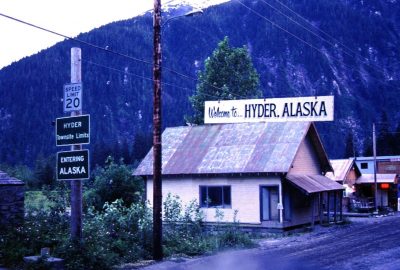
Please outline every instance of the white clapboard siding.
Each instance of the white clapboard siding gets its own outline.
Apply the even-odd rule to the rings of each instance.
[[[232,207],[228,209],[219,208],[224,214],[223,222],[232,222],[234,217],[235,210],[238,210],[237,216],[237,220],[241,223],[256,224],[260,224],[260,185],[282,185],[279,176],[270,176],[268,177],[217,177],[219,178],[204,177],[190,178],[192,177],[166,178],[163,179],[163,202],[168,194],[178,195],[182,201],[183,205],[188,205],[194,198],[198,203],[200,198],[199,186],[216,186],[227,185],[231,186],[231,197]],[[201,208],[203,212],[206,222],[215,222],[217,221],[215,217],[216,209],[214,208]],[[153,189],[152,180],[147,180],[147,199],[152,205]]]

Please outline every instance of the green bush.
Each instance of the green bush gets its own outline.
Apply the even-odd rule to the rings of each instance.
[[[237,211],[235,212],[235,216],[233,222],[228,224],[222,224],[223,213],[220,209],[216,208],[216,218],[218,222],[212,225],[209,231],[204,230],[204,216],[196,200],[192,201],[187,206],[182,206],[182,202],[179,197],[168,194],[164,204],[164,249],[166,256],[170,256],[174,254],[199,255],[207,252],[236,247],[248,247],[253,246],[250,236],[242,232],[239,227],[239,223],[236,219]]]
[[[99,167],[95,171],[91,180],[85,182],[84,201],[86,208],[93,206],[100,211],[106,202],[111,203],[118,199],[122,199],[125,205],[129,207],[133,203],[141,201],[143,192],[143,180],[132,176],[132,171],[129,166],[122,163],[120,164],[115,163],[113,157],[108,157],[104,168]]]
[[[22,225],[5,228],[0,229],[0,248],[1,254],[0,259],[0,263],[14,267],[22,263],[24,256],[28,256],[40,253],[40,249],[44,247],[50,247],[52,250],[59,246],[68,238],[69,228],[69,218],[65,210],[65,206],[59,201],[52,201],[48,200],[48,208],[27,208],[26,210],[24,222]]]
[[[148,207],[143,204],[133,204],[129,207],[123,206],[123,201],[119,199],[112,203],[105,203],[103,211],[98,211],[93,208],[90,208],[84,218],[83,236],[84,240],[82,244],[78,245],[69,241],[57,250],[59,256],[66,259],[66,269],[109,269],[115,265],[128,262],[133,262],[145,258],[149,258],[151,251],[151,227],[151,214]]]
[[[117,165],[111,160],[105,168],[97,172],[94,182],[87,184],[86,196],[96,195],[101,199],[89,201],[95,205],[88,205],[83,217],[83,242],[71,242],[70,237],[70,218],[67,208],[69,204],[69,182],[58,182],[54,189],[44,188],[40,191],[27,193],[25,219],[22,225],[9,228],[0,228],[0,263],[10,267],[21,267],[23,257],[40,254],[40,249],[48,246],[51,250],[51,255],[65,259],[65,269],[110,269],[116,265],[151,258],[152,250],[152,210],[141,199],[142,186],[130,176],[130,172],[125,165]],[[232,224],[228,225],[219,222],[209,230],[205,230],[203,214],[197,201],[193,201],[184,206],[178,196],[173,196],[169,194],[164,203],[164,225],[163,236],[164,252],[167,257],[178,254],[196,255],[225,248],[250,245],[251,241],[249,237],[241,232],[236,217]],[[110,194],[107,195],[108,179],[113,179]],[[222,210],[216,209],[216,216],[222,220],[223,214]],[[118,197],[118,193],[122,197],[110,202],[111,198]],[[99,209],[99,204],[104,200],[103,206]]]
[[[169,193],[163,204],[164,208],[164,215],[163,219],[165,223],[164,228],[164,251],[166,256],[170,256],[174,254],[183,254],[192,255],[201,254],[208,250],[209,245],[203,236],[202,225],[203,219],[203,215],[199,207],[198,203],[194,200],[184,207],[183,206],[179,196],[173,196]]]

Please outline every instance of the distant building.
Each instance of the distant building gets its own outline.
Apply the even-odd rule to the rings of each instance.
[[[338,160],[331,160],[331,164],[335,172],[327,172],[326,176],[335,181],[343,183],[343,184],[346,189],[345,197],[353,196],[349,204],[356,205],[359,209],[357,210],[371,210],[375,209],[375,194],[374,157],[358,157]],[[377,207],[386,207],[390,206],[393,209],[397,209],[398,185],[398,178],[400,174],[400,156],[376,156],[377,168],[376,178],[377,182]]]
[[[396,210],[398,207],[398,200],[399,194],[398,185],[398,181],[400,174],[400,156],[396,155],[397,156],[377,156],[376,160],[378,191],[378,206],[382,207],[386,207],[388,206]],[[362,177],[357,181],[359,194],[361,194],[366,197],[374,197],[374,157],[356,157],[356,163],[362,173]]]
[[[377,165],[377,173],[381,173],[383,174],[390,173],[400,175],[400,156],[398,155],[396,156],[378,156],[376,157]],[[356,157],[355,161],[359,169],[362,174],[374,174],[374,157]]]
[[[331,179],[349,187],[352,187],[355,183],[356,179],[361,176],[361,173],[357,166],[356,166],[354,158],[349,158],[347,159],[338,159],[330,160],[333,170],[333,172],[329,172],[325,175]]]
[[[185,204],[197,199],[204,214],[206,222],[217,222],[215,215],[216,207],[224,213],[224,222],[232,222],[237,209],[237,218],[243,226],[283,229],[304,224],[313,223],[321,219],[324,209],[323,197],[333,198],[336,203],[334,208],[335,220],[337,209],[339,212],[343,187],[323,175],[332,169],[315,127],[312,123],[300,122],[288,122],[284,123],[249,123],[194,126],[167,128],[162,135],[163,151],[162,166],[163,180],[163,199],[169,194],[178,195]],[[152,149],[139,165],[134,174],[146,177],[147,200],[152,203],[153,196],[152,169]]]

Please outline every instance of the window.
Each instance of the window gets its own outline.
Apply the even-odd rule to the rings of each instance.
[[[366,162],[362,162],[361,165],[361,169],[368,169],[368,163]]]
[[[200,206],[202,207],[209,208],[213,207],[222,208],[230,208],[231,206],[231,187],[229,186],[200,186]]]

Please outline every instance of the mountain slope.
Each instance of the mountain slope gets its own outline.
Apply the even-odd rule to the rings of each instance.
[[[391,124],[390,129],[396,128],[400,113],[396,108],[400,105],[399,84],[399,7],[395,0],[353,1],[323,1],[317,0],[287,1],[283,2],[319,29],[318,36],[312,34],[294,22],[281,14],[301,20],[278,2],[270,0],[246,1],[241,0],[207,8],[202,16],[188,18],[184,17],[169,20],[163,27],[163,126],[185,125],[183,116],[192,112],[187,97],[193,94],[196,83],[196,73],[224,36],[228,36],[233,46],[247,46],[260,77],[264,97],[281,97],[335,94],[335,122],[318,124],[322,139],[330,157],[341,157],[344,153],[346,137],[350,131],[355,135],[357,148],[362,149],[364,139],[370,137],[372,121],[378,121],[385,112]],[[32,164],[40,153],[46,156],[56,152],[53,121],[62,115],[62,85],[69,82],[70,47],[82,46],[84,97],[84,113],[91,113],[91,148],[94,152],[93,163],[99,162],[107,153],[129,147],[135,158],[140,158],[150,146],[152,115],[152,18],[149,13],[140,17],[113,23],[81,35],[79,39],[133,57],[127,58],[71,41],[64,41],[50,48],[0,70],[0,162]]]

